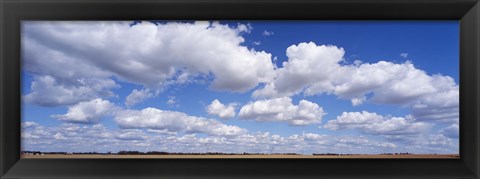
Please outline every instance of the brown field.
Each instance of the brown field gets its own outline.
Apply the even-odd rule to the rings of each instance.
[[[453,154],[439,154],[435,155],[431,154],[423,154],[401,155],[340,155],[336,156],[330,155],[112,155],[90,154],[83,154],[79,155],[71,154],[67,155],[61,154],[31,155],[23,154],[20,158],[29,159],[459,159],[459,155]]]

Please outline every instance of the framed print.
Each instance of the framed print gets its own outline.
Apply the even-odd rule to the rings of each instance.
[[[480,4],[475,0],[453,1],[309,1],[107,1],[1,1],[2,34],[1,65],[1,178],[145,178],[420,178],[479,178],[478,88]]]

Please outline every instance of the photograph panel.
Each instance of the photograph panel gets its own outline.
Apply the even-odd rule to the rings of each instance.
[[[23,21],[21,38],[22,68],[22,157],[27,158],[432,158],[459,158],[459,21],[173,21],[154,21]]]

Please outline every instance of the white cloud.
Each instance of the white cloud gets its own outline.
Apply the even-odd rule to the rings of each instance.
[[[223,104],[217,99],[216,99],[213,101],[205,108],[208,114],[215,115],[223,119],[233,118],[235,115],[236,114],[235,109],[235,105],[232,104],[228,105]]]
[[[53,136],[55,140],[65,140],[69,138],[67,138],[61,133],[57,133]]]
[[[148,144],[165,140],[164,135],[179,135],[171,141],[183,142],[186,146],[209,142],[217,144],[234,144],[231,149],[256,146],[261,150],[270,150],[259,145],[264,142],[275,146],[280,152],[301,149],[307,138],[317,144],[323,144],[343,148],[381,146],[395,148],[395,144],[362,137],[345,138],[314,134],[283,136],[260,133],[246,133],[246,129],[221,123],[215,120],[192,116],[184,113],[150,108],[139,110],[125,110],[115,114],[117,108],[104,98],[114,97],[113,89],[120,86],[113,80],[143,85],[143,90],[134,89],[125,99],[126,106],[132,106],[157,95],[150,90],[161,90],[173,85],[197,82],[194,78],[209,80],[211,89],[238,92],[247,92],[260,84],[264,87],[254,92],[252,96],[261,99],[249,103],[242,107],[239,113],[239,118],[260,121],[284,121],[292,125],[304,125],[320,123],[325,113],[321,107],[307,100],[301,100],[298,105],[292,104],[291,96],[299,94],[309,95],[332,94],[351,102],[354,107],[370,102],[381,104],[393,104],[411,108],[413,116],[399,117],[383,116],[369,112],[345,113],[328,122],[324,127],[330,130],[357,129],[367,134],[398,136],[421,133],[429,127],[426,121],[444,121],[454,124],[440,130],[438,135],[431,135],[432,142],[424,141],[415,146],[451,146],[453,139],[458,138],[459,87],[451,77],[439,75],[430,75],[414,66],[411,62],[395,63],[384,61],[373,63],[363,63],[357,60],[352,66],[342,62],[345,51],[337,46],[319,46],[312,42],[290,46],[286,51],[288,60],[275,70],[270,54],[241,46],[245,41],[241,35],[253,30],[249,24],[239,24],[235,27],[208,22],[151,24],[146,22],[130,27],[128,22],[28,22],[22,26],[22,58],[26,70],[33,75],[30,92],[22,97],[27,102],[47,106],[69,105],[67,114],[52,116],[60,120],[77,123],[96,123],[105,115],[115,115],[116,122],[125,129],[109,133],[102,125],[86,128],[74,125],[60,127],[64,132],[44,128],[33,122],[22,123],[23,127],[36,132],[22,132],[22,137],[30,139],[46,139],[45,145],[51,140],[58,140],[94,142],[92,136],[101,136],[105,145],[114,145],[121,140],[146,140]],[[205,110],[222,118],[235,117],[235,105],[226,105],[215,99]],[[177,104],[177,99],[168,97],[167,105]],[[183,133],[205,133],[208,137],[200,137]],[[143,144],[133,142],[131,146],[139,146]],[[88,133],[77,138],[83,131]]]
[[[365,63],[357,62],[353,65],[342,65],[345,52],[342,48],[334,46],[317,45],[312,42],[289,46],[286,51],[288,59],[280,68],[276,69],[276,75],[273,81],[267,83],[264,87],[253,92],[252,96],[256,98],[269,98],[288,97],[303,93],[304,95],[333,94],[342,99],[350,100],[353,106],[357,106],[369,101],[379,104],[388,104],[399,105],[403,107],[411,107],[413,115],[420,120],[443,120],[458,121],[458,86],[451,77],[440,75],[428,75],[425,71],[418,69],[409,61],[399,64],[383,61],[372,63]],[[449,110],[442,110],[447,103]],[[445,104],[440,101],[445,100]]]
[[[264,36],[269,36],[274,35],[274,32],[269,31],[265,30],[264,30],[262,34]]]
[[[146,108],[142,110],[127,110],[116,112],[115,120],[120,127],[125,128],[138,128],[157,129],[161,130],[166,129],[169,131],[178,131],[190,133],[203,133],[211,135],[230,136],[238,135],[246,132],[246,129],[231,125],[227,125],[212,119],[208,119],[201,117],[190,116],[184,113],[173,111],[169,111],[152,108]]]
[[[440,133],[429,133],[431,134],[426,133],[426,134],[404,137],[406,136],[387,136],[387,139],[392,142],[397,143],[402,151],[408,151],[412,153],[423,154],[441,153],[448,154],[459,154],[459,141],[458,137],[456,138],[452,138],[448,137],[444,134]]]
[[[115,95],[110,90],[119,86],[112,80],[110,79],[80,79],[76,82],[80,85],[71,85],[63,84],[59,83],[56,79],[51,76],[36,76],[31,84],[31,90],[32,92],[22,97],[26,102],[31,103],[38,104],[44,106],[48,106],[71,105],[83,101],[94,99],[98,97],[111,97]]]
[[[328,121],[323,127],[330,130],[354,129],[358,129],[363,132],[368,134],[391,135],[395,135],[416,134],[424,132],[427,132],[430,126],[426,123],[422,122],[417,122],[411,116],[401,117],[386,117],[375,113],[371,113],[366,111],[360,112],[344,112],[339,117],[338,115],[336,119]]]
[[[252,44],[257,46],[261,44],[261,42],[259,41],[254,41]]]
[[[35,127],[39,125],[38,123],[30,121],[25,121],[27,122],[24,122],[20,125],[24,128]]]
[[[367,93],[372,93],[371,101],[383,104],[408,104],[419,99],[425,95],[435,93],[436,89],[433,84],[434,79],[426,74],[425,72],[417,69],[409,62],[401,64],[396,64],[389,62],[382,61],[372,64],[363,64],[357,67],[346,66],[343,74],[336,80],[339,85],[335,85],[334,93],[342,98],[350,99],[348,98],[364,97]]]
[[[357,106],[362,104],[366,101],[366,97],[364,96],[362,97],[357,98],[353,98],[352,97],[351,102],[353,106]]]
[[[168,96],[168,99],[166,103],[167,104],[170,106],[174,106],[178,107],[179,106],[178,101],[175,96]]]
[[[242,107],[239,113],[239,117],[243,119],[251,119],[257,121],[285,121],[292,125],[307,125],[311,124],[320,123],[322,119],[322,117],[326,114],[323,110],[319,105],[306,100],[300,100],[299,105],[294,105],[291,98],[283,97],[285,98],[277,98],[264,100],[260,100],[253,102],[247,104]]]
[[[151,98],[155,96],[155,94],[148,89],[136,90],[138,89],[133,89],[131,93],[127,96],[125,100],[125,104],[128,106],[132,106],[139,103],[144,101],[145,100],[149,98]]]
[[[401,52],[400,57],[407,58],[408,57],[408,53],[402,53]]]
[[[273,97],[290,96],[301,93],[308,95],[312,95],[324,93],[333,94],[345,99],[350,99],[354,105],[358,105],[367,100],[383,104],[408,104],[417,101],[426,95],[438,93],[446,89],[455,84],[453,81],[446,80],[451,78],[439,75],[430,76],[423,71],[416,68],[412,63],[408,61],[402,64],[397,64],[384,61],[380,61],[372,64],[368,63],[353,65],[340,65],[345,52],[342,48],[338,48],[335,46],[317,46],[314,42],[290,46],[287,50],[288,61],[284,62],[282,67],[276,70],[277,74],[276,78],[262,89],[258,90],[253,93],[253,97]],[[368,93],[372,93],[371,99],[364,99]]]
[[[28,72],[40,76],[49,76],[56,81],[48,83],[59,90],[66,90],[83,89],[90,86],[100,85],[109,79],[114,84],[82,93],[75,92],[75,101],[68,91],[54,95],[39,95],[48,91],[44,88],[39,89],[32,86],[32,92],[25,97],[31,101],[38,104],[51,106],[69,104],[92,99],[100,96],[95,93],[108,93],[115,85],[112,79],[138,84],[150,89],[162,89],[172,84],[179,84],[188,82],[190,78],[199,77],[213,80],[209,86],[216,90],[224,90],[238,92],[245,92],[264,82],[270,81],[273,76],[274,67],[271,61],[271,55],[262,51],[256,51],[241,45],[245,40],[240,33],[248,32],[251,27],[240,24],[235,28],[220,24],[216,22],[212,23],[206,22],[189,23],[171,22],[157,25],[147,22],[142,22],[130,27],[130,22],[76,22],[54,21],[50,22],[22,22],[22,55],[25,68]],[[98,79],[98,81],[83,85],[77,81],[83,79],[87,81],[91,79]]]
[[[434,84],[438,86],[436,87],[441,89],[436,93],[430,94],[425,96],[419,101],[412,106],[412,113],[416,118],[420,120],[445,122],[458,124],[459,120],[459,86],[455,84],[455,83],[451,77],[436,76]]]
[[[29,150],[87,152],[97,151],[101,152],[125,150],[150,151],[185,152],[234,152],[241,153],[245,152],[276,153],[285,153],[289,152],[309,154],[314,153],[364,153],[407,152],[422,153],[428,152],[435,153],[458,153],[458,143],[440,134],[423,135],[419,136],[402,137],[402,139],[413,139],[405,142],[395,140],[385,141],[360,135],[329,135],[312,133],[296,134],[285,136],[263,132],[246,133],[233,136],[212,135],[204,136],[193,134],[174,133],[161,130],[147,129],[147,133],[144,129],[111,129],[99,124],[89,125],[65,123],[58,126],[45,127],[40,125],[22,130],[22,150]]]
[[[244,24],[238,23],[237,26],[237,31],[241,32],[250,33],[253,29],[253,28],[250,23]]]
[[[440,130],[440,133],[450,138],[457,139],[459,138],[459,125],[457,124],[453,124]]]
[[[163,135],[176,135],[179,133],[177,132],[171,132],[166,129],[159,130],[155,129],[147,129],[147,132],[158,134]]]
[[[103,100],[99,98],[86,102],[81,102],[68,108],[68,113],[61,115],[52,115],[52,117],[56,118],[62,121],[78,123],[97,123],[103,117],[109,114],[112,114],[115,108],[114,104],[111,103],[107,100]]]
[[[360,147],[365,147],[384,148],[395,148],[398,146],[394,144],[387,142],[383,142],[375,141],[363,136],[355,137],[344,137],[342,136],[333,141],[337,142],[336,143],[332,145],[339,147],[342,147],[355,148],[355,146]]]
[[[115,138],[121,140],[144,140],[146,139],[146,135],[145,134],[142,130],[134,129],[123,129],[117,134],[116,134]]]
[[[269,83],[262,89],[258,90],[253,93],[253,97],[276,97],[291,96],[300,93],[306,87],[313,85],[311,88],[323,88],[318,91],[328,91],[333,89],[333,86],[329,82],[330,78],[338,73],[340,66],[338,63],[342,58],[345,52],[342,48],[338,48],[334,46],[317,46],[314,42],[309,43],[301,43],[297,45],[293,45],[287,48],[286,53],[289,61],[283,62],[283,67],[276,70],[276,77],[273,82]]]
[[[425,141],[425,143],[431,146],[441,146],[443,147],[452,145],[453,140],[449,138],[444,136],[443,134],[431,134],[433,135],[429,135],[428,140]]]

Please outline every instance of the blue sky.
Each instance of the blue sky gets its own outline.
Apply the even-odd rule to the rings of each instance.
[[[160,21],[156,24],[148,22],[43,22],[23,21],[22,26],[22,97],[22,144],[23,150],[62,151],[115,151],[124,150],[186,152],[291,152],[308,154],[328,152],[341,153],[373,153],[396,152],[425,153],[458,153],[459,26],[457,21],[236,21],[204,22],[182,21],[178,22]]]

